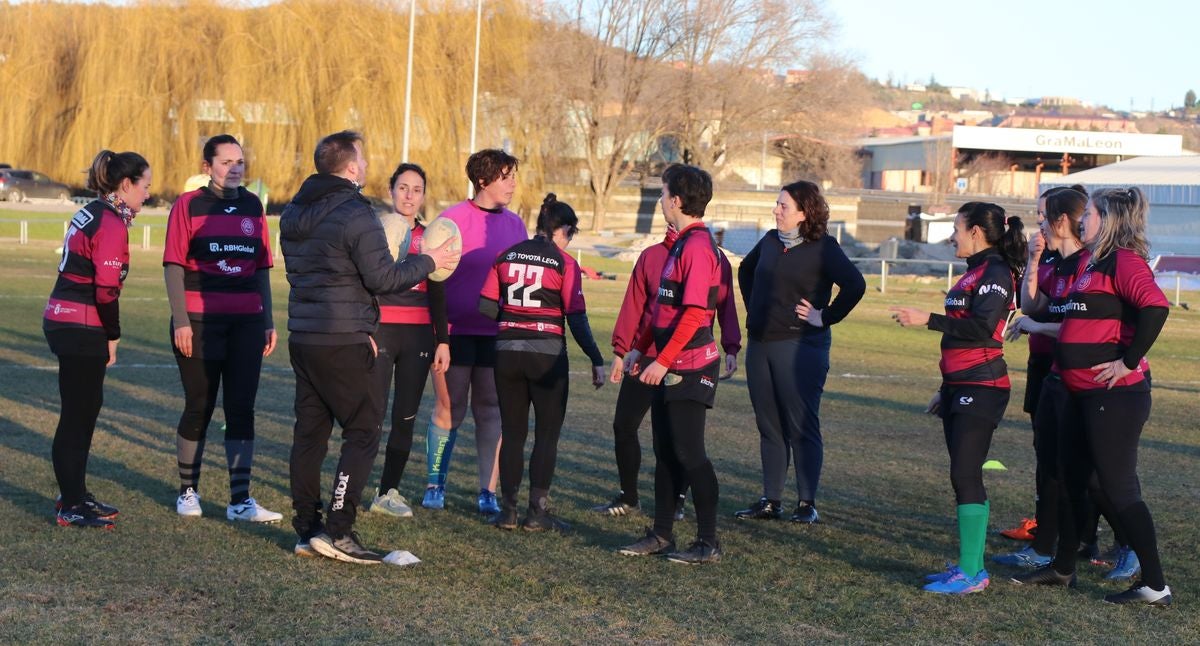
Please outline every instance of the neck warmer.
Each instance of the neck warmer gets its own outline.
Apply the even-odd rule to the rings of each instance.
[[[795,246],[804,242],[804,240],[799,231],[799,225],[797,227],[787,231],[779,230],[777,233],[780,240],[786,249],[790,249]]]

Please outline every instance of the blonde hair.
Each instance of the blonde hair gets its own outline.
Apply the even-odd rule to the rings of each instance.
[[[1145,196],[1139,188],[1131,187],[1126,189],[1112,188],[1099,189],[1091,195],[1091,200],[1101,217],[1100,228],[1090,245],[1094,259],[1100,259],[1119,249],[1125,249],[1135,252],[1144,259],[1149,260],[1150,245],[1146,235],[1148,208]]]

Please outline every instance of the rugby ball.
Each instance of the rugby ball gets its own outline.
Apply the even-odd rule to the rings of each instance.
[[[421,248],[422,254],[428,249],[438,248],[450,238],[457,238],[450,248],[461,251],[462,243],[459,229],[453,221],[439,216],[427,224],[421,240]],[[437,282],[445,281],[457,267],[457,261],[449,269],[440,268],[429,274],[428,279]]]

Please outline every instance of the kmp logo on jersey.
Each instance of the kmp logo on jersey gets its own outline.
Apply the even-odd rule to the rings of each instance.
[[[231,266],[227,264],[226,260],[223,259],[217,262],[217,267],[223,272],[229,274],[234,274],[243,272],[243,267],[239,266]]]

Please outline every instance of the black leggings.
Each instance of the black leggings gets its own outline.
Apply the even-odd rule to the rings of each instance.
[[[185,405],[177,427],[177,434],[185,440],[196,442],[203,441],[215,409],[218,394],[223,392],[223,407],[226,425],[225,440],[254,440],[254,411],[265,342],[265,328],[261,318],[243,322],[192,322],[195,351],[191,357],[184,357],[172,343],[184,392]]]
[[[52,444],[52,461],[64,508],[82,503],[87,493],[85,478],[88,458],[97,419],[103,403],[103,384],[106,372],[107,356],[91,356],[59,355],[59,387],[61,403],[60,418]]]
[[[674,514],[679,482],[690,482],[697,519],[698,537],[712,543],[716,541],[716,516],[719,494],[719,487],[714,468],[706,453],[704,437],[707,407],[704,403],[687,399],[666,400],[665,391],[668,386],[661,385],[653,389],[651,412],[656,465],[655,472],[655,492],[654,531],[659,537],[669,538],[673,536]]]
[[[950,457],[950,476],[956,499],[957,505],[986,503],[987,497],[982,475],[982,465],[986,460],[992,436],[997,424],[990,419],[975,415],[958,413],[943,417],[943,429],[948,452]]]
[[[1059,545],[1054,564],[1055,570],[1064,574],[1073,572],[1080,540],[1079,531],[1086,525],[1088,513],[1086,504],[1087,482],[1094,469],[1100,488],[1114,512],[1124,538],[1137,555],[1141,564],[1143,582],[1156,590],[1165,585],[1152,517],[1142,498],[1136,471],[1138,440],[1151,408],[1151,396],[1148,391],[1140,392],[1099,390],[1082,394],[1072,394],[1067,398],[1065,415],[1060,419],[1059,456],[1062,487],[1070,504],[1070,513],[1060,515]]]
[[[374,336],[378,349],[375,370],[380,401],[386,402],[394,379],[394,391],[391,415],[391,428],[386,445],[384,466],[380,482],[380,493],[398,487],[411,452],[415,422],[425,387],[435,347],[434,333],[431,325],[408,324],[382,324]]]
[[[638,432],[646,413],[650,410],[655,388],[642,383],[638,377],[627,377],[622,380],[618,395],[613,421],[614,447],[622,501],[635,505],[639,503],[638,479],[641,463],[642,452]],[[689,487],[685,472],[682,481],[677,483],[675,487],[676,496],[682,496]]]
[[[505,504],[515,507],[524,469],[524,451],[529,425],[529,411],[531,403],[535,413],[534,444],[530,459],[530,501],[532,507],[549,492],[556,462],[558,441],[565,416],[568,393],[568,362],[565,352],[557,355],[498,350],[494,375],[501,417],[502,438],[499,459],[500,488]]]

